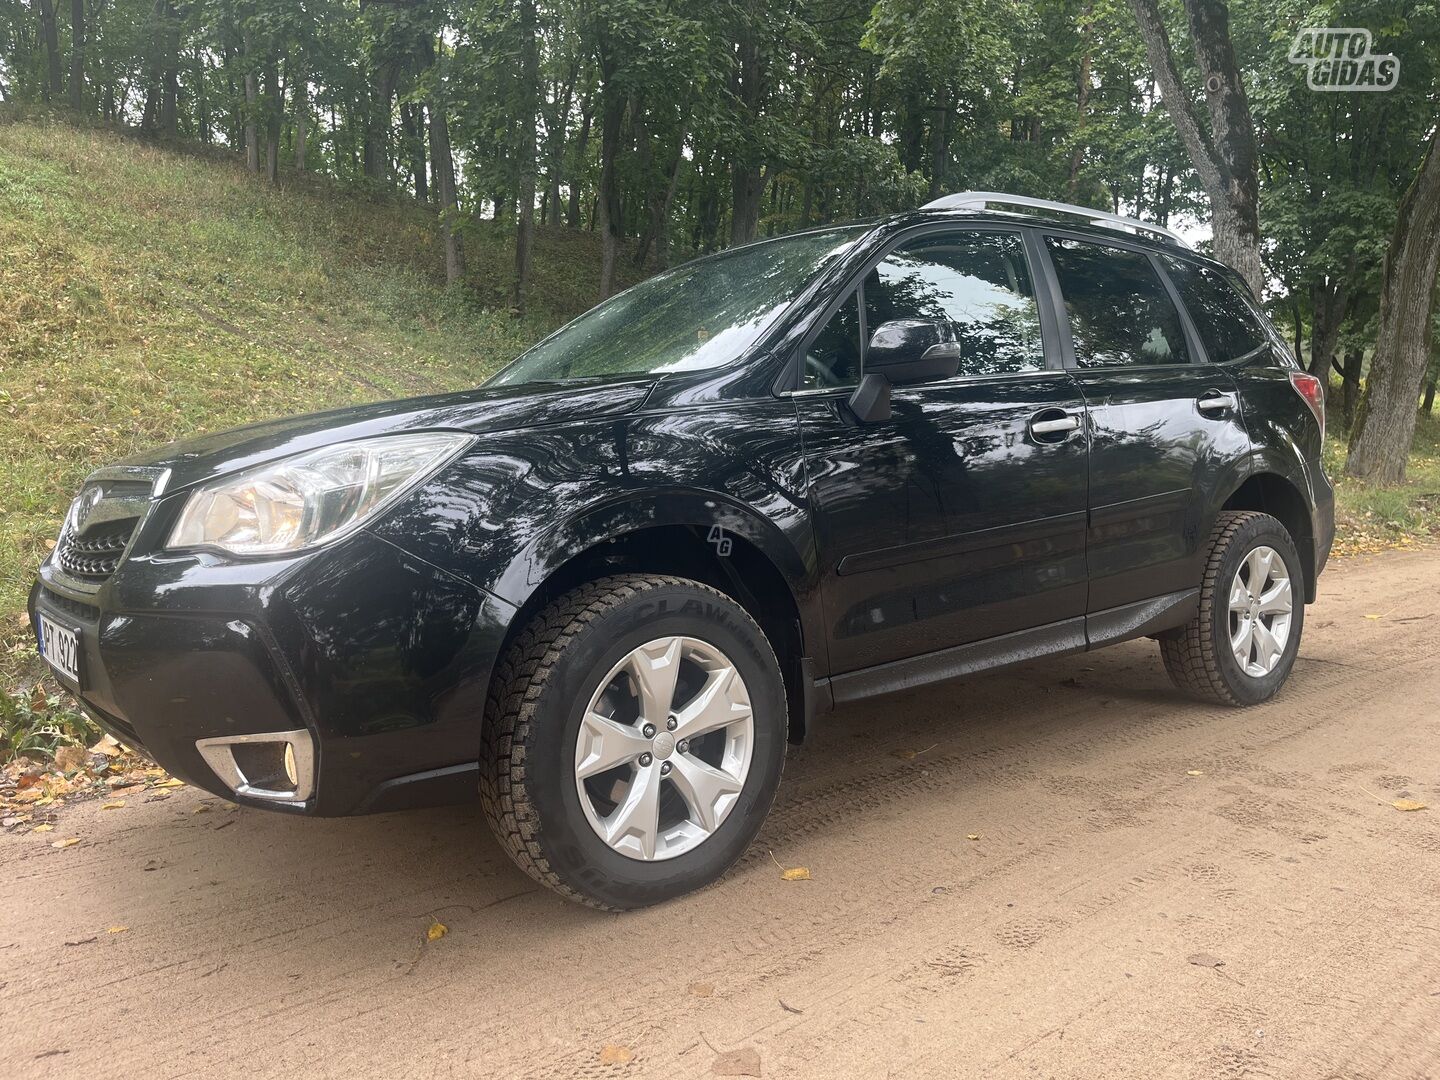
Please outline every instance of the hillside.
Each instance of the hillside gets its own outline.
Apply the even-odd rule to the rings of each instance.
[[[411,202],[370,198],[320,181],[294,182],[278,191],[252,181],[231,160],[170,151],[120,134],[0,115],[0,452],[0,672],[15,675],[34,655],[22,612],[26,588],[77,485],[88,471],[120,456],[176,437],[287,413],[474,385],[533,339],[592,304],[600,254],[595,235],[559,229],[537,235],[530,319],[517,324],[503,304],[512,256],[511,235],[479,222],[466,239],[472,278],[464,292],[445,291],[433,215]]]

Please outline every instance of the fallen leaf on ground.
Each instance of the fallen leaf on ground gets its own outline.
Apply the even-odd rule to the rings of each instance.
[[[1397,799],[1391,804],[1396,810],[1409,812],[1426,809],[1427,805],[1422,802],[1410,799]]]
[[[747,1047],[720,1054],[712,1063],[711,1073],[718,1076],[740,1076],[761,1077],[761,1060],[757,1050]]]
[[[186,786],[184,782],[177,778],[172,777],[163,781],[157,783],[153,786],[157,788],[177,788]]]
[[[1188,962],[1194,965],[1211,968],[1218,968],[1224,965],[1224,961],[1207,953],[1197,953],[1188,957]]]
[[[76,940],[68,940],[63,943],[66,947],[72,947],[95,942],[97,939],[96,935]]]
[[[777,999],[780,1006],[785,1012],[795,1015],[802,1015],[804,1010],[791,1006],[782,999]]]
[[[102,804],[101,809],[104,810],[111,810],[124,808],[125,804],[123,801],[113,801]]]
[[[967,839],[973,841],[977,841],[981,838],[979,834],[975,834],[967,834]]]
[[[88,748],[88,753],[97,753],[112,757],[120,756],[122,752],[120,745],[112,736],[105,734],[94,744]]]
[[[783,870],[781,876],[784,881],[791,881],[810,880],[811,876],[810,871],[804,867],[796,867]]]
[[[209,812],[211,808],[209,804],[200,804],[192,809],[192,814],[197,814]]]
[[[1194,777],[1202,776],[1205,774],[1200,770],[1187,770],[1187,775]]]
[[[67,848],[80,842],[80,838],[76,837],[72,837],[57,841],[51,844],[54,849]]]
[[[106,931],[109,934],[113,935],[127,932],[130,928],[128,926],[120,925],[108,927]]]
[[[444,924],[437,921],[431,924],[426,933],[426,942],[433,942],[443,938],[448,932],[448,927]]]
[[[709,998],[713,993],[713,985],[708,983],[694,983],[689,986],[689,991],[693,996]]]
[[[81,746],[62,746],[55,751],[54,758],[54,766],[61,772],[73,772],[84,766],[87,751]]]
[[[52,831],[54,827],[52,823],[45,823],[35,826],[32,830],[32,832],[42,833]]]
[[[634,1052],[629,1048],[624,1046],[612,1044],[606,1044],[600,1049],[599,1060],[601,1064],[612,1065],[627,1064],[634,1060]]]

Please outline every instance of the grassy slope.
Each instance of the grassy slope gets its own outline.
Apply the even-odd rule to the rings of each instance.
[[[441,259],[432,215],[406,201],[373,199],[307,179],[276,192],[250,179],[232,161],[168,151],[135,139],[0,113],[0,677],[20,674],[35,661],[22,610],[25,591],[80,480],[97,465],[169,439],[281,414],[474,385],[529,342],[593,302],[599,255],[594,235],[542,230],[536,244],[532,317],[519,324],[502,303],[512,255],[511,238],[480,224],[468,239],[473,278],[464,292],[447,291],[434,275]]]

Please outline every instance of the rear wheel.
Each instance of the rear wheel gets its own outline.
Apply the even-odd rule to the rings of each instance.
[[[1238,706],[1258,704],[1274,696],[1289,675],[1299,648],[1304,616],[1304,588],[1299,559],[1290,535],[1277,519],[1256,511],[1233,511],[1220,514],[1213,531],[1200,594],[1199,612],[1188,625],[1159,640],[1165,665],[1175,685],[1199,696]]]
[[[625,574],[584,585],[549,604],[519,635],[498,668],[486,714],[481,781],[482,802],[496,836],[522,869],[553,890],[592,906],[621,909],[656,903],[713,881],[744,851],[761,825],[776,792],[785,751],[785,693],[778,663],[761,629],[737,603],[712,588],[683,578]]]

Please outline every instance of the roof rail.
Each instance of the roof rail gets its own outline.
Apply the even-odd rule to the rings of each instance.
[[[923,209],[983,209],[990,205],[1040,210],[1081,217],[1095,225],[1159,237],[1186,248],[1191,246],[1183,237],[1166,227],[1125,216],[1060,202],[986,191],[968,191],[940,197],[926,204]]]

